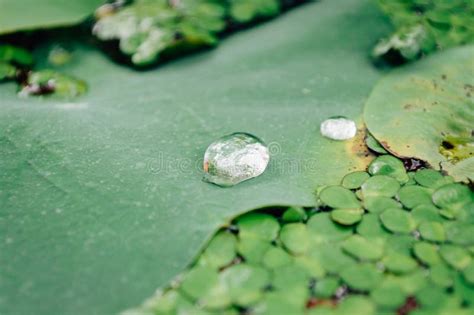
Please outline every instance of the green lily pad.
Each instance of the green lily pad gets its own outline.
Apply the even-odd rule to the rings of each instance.
[[[362,193],[364,197],[369,196],[381,196],[390,197],[394,196],[397,192],[399,190],[400,186],[399,182],[395,179],[391,177],[384,175],[377,175],[371,177],[364,182],[361,187]]]
[[[247,264],[237,264],[239,265],[232,266],[222,272],[219,276],[227,287],[233,303],[240,306],[248,306],[258,301],[263,293],[263,289],[270,283],[270,275],[265,269]]]
[[[331,219],[340,224],[345,225],[352,225],[360,221],[362,218],[364,211],[361,209],[336,209],[332,211],[331,212]]]
[[[10,33],[19,31],[30,30],[38,28],[47,28],[72,25],[81,22],[88,16],[92,15],[95,9],[105,2],[102,0],[89,0],[73,1],[51,0],[43,1],[40,6],[36,0],[24,0],[20,1],[12,0],[2,0],[0,3],[0,34]]]
[[[382,154],[387,154],[388,152],[383,147],[372,135],[368,134],[366,137],[365,141],[368,148],[375,152]]]
[[[203,264],[212,266],[216,268],[221,268],[231,263],[236,255],[236,247],[237,241],[235,235],[228,232],[221,232],[214,236],[213,238],[201,256],[200,261]]]
[[[415,228],[416,224],[412,217],[410,213],[400,209],[396,208],[389,208],[380,214],[380,218],[385,228],[395,233],[408,233],[412,232]]]
[[[298,223],[285,224],[281,230],[280,239],[285,247],[292,253],[296,255],[303,254],[309,250],[310,244],[310,235],[305,224]]]
[[[443,304],[447,302],[447,296],[445,293],[444,288],[434,285],[428,285],[415,294],[416,299],[420,304],[423,308],[432,309],[440,309]]]
[[[307,220],[308,216],[306,212],[303,208],[299,207],[291,207],[286,210],[285,211],[282,216],[282,220],[285,222],[298,222]]]
[[[415,181],[422,186],[429,188],[433,188],[434,189],[444,185],[452,181],[453,180],[452,178],[447,176],[443,176],[440,172],[432,169],[424,169],[417,171],[414,176]]]
[[[472,262],[463,270],[463,275],[466,281],[472,285],[474,285],[474,261],[470,261]]]
[[[370,213],[364,215],[361,222],[357,225],[356,229],[357,233],[365,237],[370,239],[380,237],[387,237],[391,233],[384,229],[381,223],[378,215]]]
[[[371,291],[370,296],[373,301],[377,304],[383,308],[396,308],[400,306],[405,302],[406,294],[399,286],[395,285],[383,285]]]
[[[439,286],[444,287],[451,287],[453,284],[453,272],[450,268],[443,264],[438,264],[436,265],[431,267],[430,270],[430,278],[433,283]]]
[[[383,278],[382,274],[374,265],[365,263],[366,264],[355,264],[348,267],[343,270],[340,274],[343,281],[351,288],[357,290],[365,291],[369,291],[376,287],[380,283]]]
[[[330,214],[326,212],[322,212],[314,215],[310,218],[307,224],[309,232],[311,233],[313,240],[317,243],[323,243],[341,240],[351,235],[352,231],[349,227],[345,227],[338,224],[334,222],[330,219]]]
[[[253,237],[268,241],[272,241],[277,237],[280,227],[278,222],[273,216],[266,214],[253,212],[246,215],[239,217],[236,223],[239,229],[239,236],[243,238],[246,237]]]
[[[412,235],[400,234],[391,234],[386,238],[385,242],[385,246],[387,250],[387,252],[394,252],[406,255],[411,255],[411,251],[416,241],[416,240]]]
[[[431,192],[426,188],[415,185],[405,186],[401,188],[398,192],[398,197],[401,203],[407,208],[411,209],[419,205],[432,204],[431,196]]]
[[[374,303],[364,296],[360,296],[354,295],[355,296],[350,296],[341,301],[338,307],[339,314],[365,315],[371,315],[376,314],[375,307]]]
[[[349,266],[354,265],[355,261],[352,257],[345,254],[339,246],[332,244],[322,244],[312,248],[308,255],[313,259],[319,262],[320,265],[327,271],[333,273],[338,273],[344,270]]]
[[[392,272],[398,274],[407,273],[413,271],[417,266],[417,261],[412,258],[406,255],[401,254],[393,252],[386,255],[382,260],[382,262],[387,269]]]
[[[218,274],[216,270],[212,268],[203,266],[199,266],[190,270],[185,276],[182,282],[180,287],[183,292],[187,295],[196,300],[205,295],[211,290],[213,286],[217,284],[218,280]]]
[[[269,241],[258,238],[254,236],[241,236],[238,241],[236,249],[239,254],[244,257],[246,261],[257,264],[261,262],[263,258],[266,251],[270,249],[271,245]]]
[[[400,160],[390,155],[383,155],[376,158],[369,166],[368,170],[370,174],[375,175],[385,175],[393,177],[401,183],[406,183],[409,179],[403,164]]]
[[[426,242],[419,242],[415,243],[413,248],[415,256],[423,263],[427,265],[435,265],[440,263],[440,258],[436,245],[431,244]]]
[[[299,256],[294,258],[294,260],[295,264],[301,267],[306,270],[307,273],[313,278],[320,279],[324,277],[326,273],[320,262],[313,257],[305,256]]]
[[[316,282],[315,289],[314,287],[315,295],[318,297],[324,298],[328,298],[334,295],[339,287],[340,285],[340,281],[338,278],[329,276]]]
[[[438,207],[451,210],[457,213],[466,209],[466,211],[469,211],[468,215],[474,218],[474,193],[466,186],[458,184],[449,184],[441,187],[434,192],[432,196],[433,201]]]
[[[442,245],[440,248],[440,254],[443,259],[452,267],[456,269],[461,270],[467,267],[471,262],[471,258],[468,251],[461,247],[454,245]]]
[[[470,223],[462,222],[445,222],[444,227],[446,232],[447,238],[451,243],[462,245],[474,245],[474,224]]]
[[[362,260],[376,260],[382,257],[383,253],[383,244],[374,241],[370,241],[362,236],[357,235],[353,235],[347,239],[342,242],[342,246],[343,250],[353,256]]]
[[[423,239],[430,241],[437,242],[443,242],[446,238],[444,228],[442,224],[438,222],[422,222],[419,227],[419,231]]]
[[[306,269],[299,265],[295,264],[291,264],[289,265],[283,266],[276,269],[274,271],[272,282],[273,287],[282,290],[289,290],[289,289],[302,287],[307,288],[309,285],[310,278],[309,274]]]
[[[348,174],[344,177],[341,184],[344,188],[351,189],[356,189],[360,187],[364,181],[368,179],[370,176],[367,172],[361,171],[357,171]]]
[[[474,52],[474,45],[460,48],[456,48],[437,53],[415,64],[398,69],[390,73],[376,85],[365,106],[364,113],[364,119],[371,134],[392,153],[400,157],[414,157],[428,162],[433,168],[445,170],[457,180],[474,180],[474,157],[464,156],[458,156],[455,151],[451,156],[442,153],[443,145],[449,148],[448,152],[452,152],[456,147],[457,143],[449,143],[447,136],[451,135],[457,137],[471,137],[469,141],[465,146],[472,146],[472,141],[471,131],[474,118],[474,109],[472,96],[468,86],[474,86],[474,78],[471,74],[474,70],[472,59]]]
[[[272,269],[280,267],[291,263],[292,261],[292,257],[284,250],[279,247],[271,246],[265,253],[263,256],[262,260],[262,264],[266,267],[270,269]]]
[[[427,204],[422,204],[412,209],[411,213],[413,218],[417,224],[428,221],[433,222],[444,222],[445,220],[441,217],[439,209],[433,205]]]
[[[322,203],[333,208],[356,208],[360,207],[360,204],[353,192],[343,187],[339,186],[330,186],[325,188],[320,192],[319,197]]]
[[[379,214],[389,208],[402,208],[401,204],[395,200],[391,198],[383,196],[368,196],[363,199],[364,206],[365,210],[366,209],[370,212],[375,214]]]

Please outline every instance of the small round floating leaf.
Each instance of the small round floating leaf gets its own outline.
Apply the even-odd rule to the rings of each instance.
[[[201,257],[201,261],[208,265],[212,266],[216,268],[220,268],[227,265],[232,262],[235,257],[236,253],[236,245],[237,241],[235,235],[229,232],[222,231],[212,238],[208,246],[205,250]]]
[[[307,220],[308,215],[304,209],[300,207],[291,207],[286,210],[285,211],[282,216],[282,220],[285,222],[299,222]]]
[[[462,247],[454,245],[449,245],[447,244],[440,247],[440,254],[443,259],[452,267],[458,270],[461,270],[465,268],[470,264],[472,260],[468,251]]]
[[[394,208],[390,208],[383,212],[380,216],[380,218],[385,228],[395,233],[408,233],[412,232],[415,228],[416,224],[412,217],[410,213],[400,209]]]
[[[220,276],[221,280],[225,283],[229,290],[229,293],[233,303],[242,306],[247,306],[256,302],[261,298],[263,290],[270,282],[270,275],[266,270],[260,267],[250,265],[245,263],[241,263],[230,267],[221,272]]]
[[[365,140],[367,147],[373,151],[377,153],[383,154],[387,154],[388,153],[385,149],[372,135],[368,134]]]
[[[383,308],[396,308],[402,305],[405,301],[407,295],[399,286],[391,284],[393,285],[383,285],[371,291],[370,296],[373,301],[378,305]]]
[[[376,314],[376,308],[372,301],[366,297],[361,295],[350,295],[341,301],[338,307],[338,314],[365,315],[372,315]]]
[[[371,177],[364,182],[361,187],[364,198],[367,196],[383,196],[390,197],[394,196],[397,192],[399,190],[400,186],[399,182],[395,179],[391,177],[384,175],[377,175]]]
[[[299,265],[295,264],[285,265],[274,270],[273,277],[272,285],[276,288],[282,290],[287,290],[296,287],[308,287],[309,283],[310,277],[306,269]]]
[[[442,287],[434,285],[428,285],[416,293],[416,300],[418,301],[422,308],[435,309],[439,308],[446,302],[447,296],[446,291]]]
[[[445,265],[443,264],[438,264],[436,265],[431,267],[430,270],[430,278],[433,283],[439,286],[444,287],[449,287],[453,285],[453,271]]]
[[[227,307],[231,306],[231,299],[227,285],[222,281],[218,281],[205,295],[201,297],[197,303],[204,308],[210,310],[220,310]]]
[[[304,301],[306,300],[308,295],[308,291],[303,288],[292,288],[292,294],[288,294],[284,291],[279,291],[266,293],[262,301],[252,308],[252,314],[259,315],[285,314],[304,315],[303,309],[300,305],[304,305]],[[242,314],[242,312],[238,312],[238,314]],[[296,300],[302,300],[300,302]]]
[[[451,210],[441,209],[440,211],[439,209],[439,214],[444,218],[450,220],[451,220],[455,219],[455,215]]]
[[[205,295],[217,284],[218,280],[218,275],[217,271],[210,267],[202,266],[198,266],[191,269],[185,276],[179,288],[187,295],[196,300]]]
[[[341,186],[328,186],[322,190],[319,196],[320,199],[324,204],[333,208],[356,208],[360,207],[360,204],[353,192]]]
[[[412,295],[427,285],[427,281],[428,279],[427,275],[425,271],[420,269],[418,269],[411,273],[399,275],[392,275],[393,279],[396,283],[398,285],[403,289],[403,291],[409,295]]]
[[[280,233],[280,239],[285,247],[292,253],[296,255],[303,254],[308,251],[310,244],[310,234],[307,229],[306,225],[302,223],[291,223],[283,226]]]
[[[376,287],[380,283],[383,278],[382,274],[374,265],[365,263],[363,264],[355,264],[348,267],[343,270],[340,274],[343,281],[351,288],[357,290],[365,291],[369,291]]]
[[[474,261],[470,261],[472,262],[463,270],[463,275],[466,281],[472,285],[474,285]]]
[[[462,222],[445,222],[444,225],[447,237],[447,240],[455,244],[464,245],[474,245],[474,224],[470,223]]]
[[[474,306],[474,286],[467,282],[462,274],[458,273],[455,277],[454,284],[454,291],[457,295],[461,297],[464,302],[472,307],[473,304]]]
[[[401,204],[395,200],[391,198],[383,196],[366,196],[363,201],[365,210],[366,209],[372,213],[381,213],[387,209],[390,208],[402,208]]]
[[[401,254],[393,252],[387,255],[383,258],[382,262],[387,269],[392,272],[398,274],[407,273],[412,271],[417,268],[418,264],[414,259],[406,255]]]
[[[332,211],[331,212],[331,219],[336,222],[343,225],[352,225],[360,221],[362,218],[364,211],[361,209],[336,209]]]
[[[294,258],[294,263],[299,266],[306,270],[309,275],[314,278],[319,279],[325,276],[325,271],[320,262],[312,257],[303,256],[299,256]]]
[[[417,206],[427,204],[432,204],[431,196],[431,192],[426,188],[420,186],[414,185],[409,186],[405,186],[401,188],[398,192],[398,197],[401,203],[407,208],[411,209]]]
[[[414,176],[415,181],[420,185],[425,187],[432,188],[437,188],[452,181],[452,178],[447,176],[443,176],[440,172],[432,169],[424,169],[417,171]]]
[[[442,222],[444,221],[442,217],[441,217],[439,213],[439,209],[433,205],[428,204],[424,204],[416,207],[412,209],[411,213],[413,218],[417,224],[428,221],[437,222]]]
[[[440,257],[438,251],[437,246],[426,242],[418,242],[414,244],[413,250],[416,257],[423,263],[427,265],[435,265],[440,263]]]
[[[455,183],[442,186],[433,193],[432,198],[433,201],[438,207],[451,210],[457,210],[462,208],[467,205],[472,205],[474,201],[474,193],[465,185]]]
[[[342,242],[342,249],[346,252],[353,256],[362,260],[376,260],[382,257],[383,253],[383,244],[376,242],[372,240],[371,241],[361,236],[357,235],[353,235],[347,239]]]
[[[254,236],[247,236],[243,237],[239,237],[237,245],[237,250],[240,255],[247,261],[253,263],[260,263],[262,260],[264,255],[271,245],[269,241],[258,238]]]
[[[346,255],[338,245],[334,244],[320,244],[320,245],[313,247],[308,254],[311,258],[319,262],[322,267],[329,272],[334,273],[338,273],[340,272],[349,266],[354,264],[355,260],[350,256]]]
[[[409,179],[404,166],[402,162],[398,159],[390,155],[382,155],[373,160],[369,166],[368,170],[370,174],[375,175],[385,175],[390,176],[394,178],[401,183],[406,183]]]
[[[340,282],[338,278],[330,276],[320,280],[316,281],[315,288],[314,287],[315,295],[318,297],[324,298],[328,298],[334,295],[339,287],[340,286]]]
[[[357,233],[361,235],[370,239],[372,238],[385,237],[391,234],[382,227],[380,220],[378,215],[370,213],[364,215],[361,222],[357,225],[356,229]]]
[[[286,265],[291,263],[293,258],[289,255],[286,251],[279,247],[271,246],[266,252],[263,256],[262,260],[262,264],[266,267],[270,269],[272,269]]]
[[[320,212],[312,216],[307,223],[308,229],[313,239],[317,243],[322,243],[340,240],[346,238],[352,234],[352,229],[348,227],[344,227],[334,222],[330,219],[330,214],[326,212]]]
[[[272,216],[267,214],[251,212],[237,218],[236,222],[239,229],[239,235],[244,237],[248,235],[260,238],[269,241],[274,240],[277,236],[280,226],[276,218]]]
[[[356,189],[360,187],[364,181],[368,179],[370,176],[367,172],[361,171],[356,171],[345,175],[342,181],[342,185],[344,188],[351,189]]]
[[[414,244],[416,240],[415,239],[412,235],[398,234],[390,234],[385,240],[385,246],[387,250],[388,251],[392,251],[398,253],[407,255],[411,255],[411,251]]]
[[[438,222],[422,222],[419,227],[419,231],[423,239],[436,242],[443,242],[446,238],[444,229],[442,224]]]

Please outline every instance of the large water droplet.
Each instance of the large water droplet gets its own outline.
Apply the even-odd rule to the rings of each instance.
[[[225,136],[210,144],[205,153],[204,158],[204,169],[205,173],[204,180],[222,186],[232,186],[244,181],[261,175],[265,170],[268,164],[270,157],[269,150],[262,140],[252,135],[245,133],[235,133]]]
[[[320,131],[322,135],[328,138],[335,140],[347,140],[352,138],[356,135],[357,129],[355,122],[346,118],[342,117],[337,117],[335,118],[330,118],[322,122],[320,127]]]

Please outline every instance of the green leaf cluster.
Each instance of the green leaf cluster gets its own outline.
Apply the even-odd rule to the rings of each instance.
[[[226,1],[212,0],[181,0],[177,1],[159,0],[136,0],[131,4],[99,17],[93,29],[93,33],[101,40],[118,40],[120,49],[125,54],[131,56],[132,63],[139,66],[144,66],[155,62],[163,56],[174,55],[205,46],[215,46],[218,42],[218,36],[232,25],[248,23],[260,18],[267,18],[275,16],[280,12],[281,4],[279,0],[230,0]]]
[[[368,315],[383,314],[470,314],[474,309],[474,195],[467,185],[454,183],[452,178],[429,168],[407,173],[401,161],[391,155],[381,155],[370,164],[366,173],[360,171],[347,174],[339,185],[328,186],[318,190],[319,208],[310,209],[291,207],[283,211],[278,209],[252,212],[237,217],[230,226],[219,231],[204,250],[194,265],[165,290],[159,292],[137,309],[127,311],[123,314],[144,314],[165,315],[189,313],[194,314],[322,314],[339,315],[351,313]]]
[[[0,46],[0,81],[16,81],[20,86],[19,96],[26,97],[32,95],[42,95],[54,93],[56,95],[67,98],[75,97],[85,93],[88,87],[84,81],[51,69],[47,69],[35,71],[30,70],[34,67],[34,60],[32,55],[28,50],[15,46],[6,44]]]
[[[373,54],[374,58],[383,58],[392,62],[400,62],[414,60],[425,54],[428,54],[438,49],[443,49],[472,42],[474,41],[474,2],[469,0],[377,0],[379,6],[390,18],[396,30],[392,35],[383,39],[374,47]]]

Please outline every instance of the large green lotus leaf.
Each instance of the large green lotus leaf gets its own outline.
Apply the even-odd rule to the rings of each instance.
[[[474,180],[474,137],[473,133],[474,121],[474,46],[466,46],[445,51],[429,57],[419,62],[405,66],[390,73],[377,84],[366,103],[364,111],[364,119],[370,132],[392,153],[400,157],[415,157],[426,161],[436,169],[443,169],[458,180]]]
[[[91,15],[97,7],[104,3],[104,0],[78,0],[74,1],[62,0],[0,0],[0,34],[8,33],[39,28],[48,28],[52,27],[72,25],[80,22],[89,15]]]
[[[66,102],[53,98],[21,99],[16,96],[14,84],[0,86],[0,314],[108,314],[138,304],[158,287],[164,285],[187,266],[216,229],[236,215],[251,209],[272,205],[315,205],[314,190],[319,184],[336,184],[348,170],[363,169],[367,164],[359,137],[355,141],[339,142],[323,138],[319,132],[320,123],[329,116],[342,115],[355,119],[361,116],[363,103],[380,75],[367,58],[369,47],[390,27],[369,1],[339,0],[310,4],[295,10],[274,21],[228,38],[220,48],[170,63],[152,71],[138,72],[115,64],[93,48],[77,48],[67,72],[87,80],[91,86],[88,95],[73,102]],[[236,131],[250,132],[269,143],[272,158],[268,169],[262,176],[229,188],[221,188],[202,181],[202,157],[207,146],[217,138]]]

